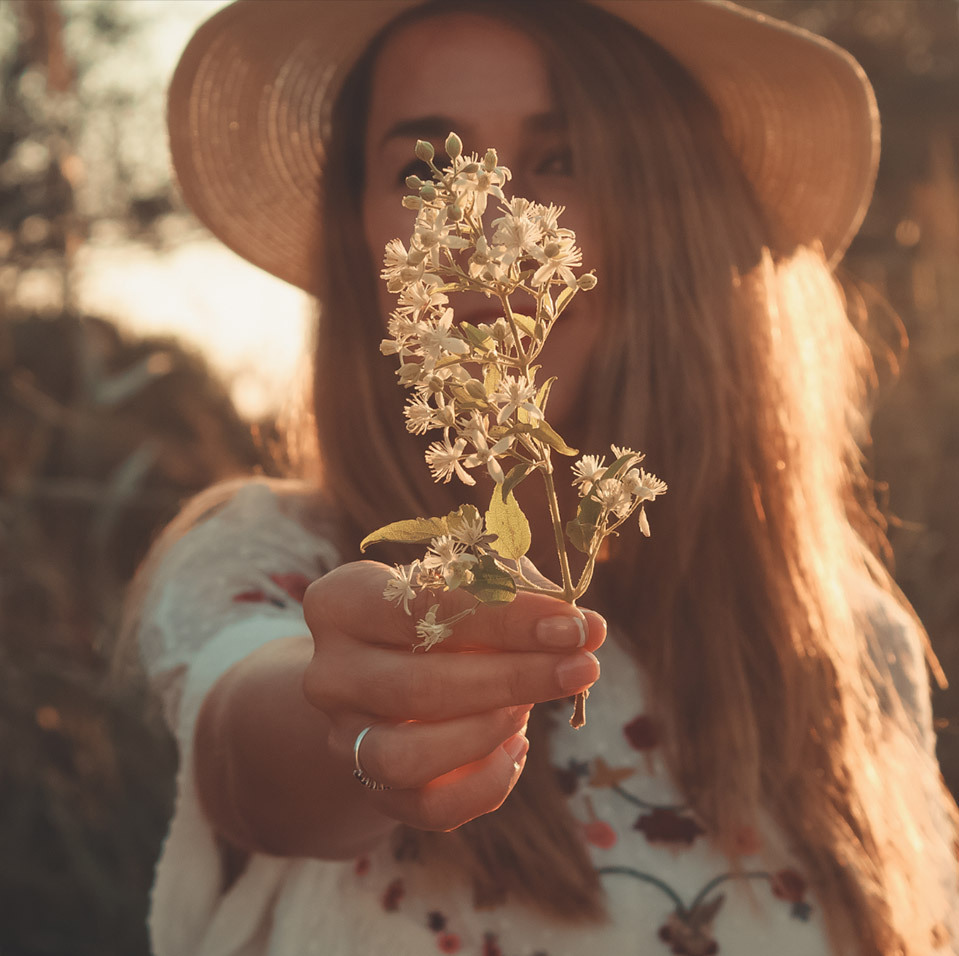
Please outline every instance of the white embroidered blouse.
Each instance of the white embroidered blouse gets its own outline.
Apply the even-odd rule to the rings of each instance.
[[[669,780],[657,752],[658,728],[644,710],[642,675],[612,635],[600,652],[604,674],[591,699],[588,725],[577,732],[562,724],[551,739],[552,761],[602,880],[611,921],[601,926],[569,929],[516,906],[477,910],[467,888],[432,884],[421,863],[395,858],[390,846],[350,862],[252,855],[237,880],[225,884],[218,839],[199,806],[192,764],[193,731],[203,697],[227,669],[265,642],[306,633],[300,602],[307,583],[337,565],[335,549],[288,515],[267,483],[251,482],[215,514],[185,534],[169,551],[149,588],[139,638],[142,658],[180,748],[175,811],[157,867],[151,903],[150,930],[155,956],[422,956],[432,953],[459,953],[475,956],[653,956],[664,954],[751,956],[825,956],[829,953],[818,903],[772,823],[740,835],[746,868],[735,876]],[[920,649],[903,643],[890,652],[899,656],[904,693],[923,729],[932,727]]]

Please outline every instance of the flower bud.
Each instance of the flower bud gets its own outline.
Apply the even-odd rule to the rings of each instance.
[[[486,153],[483,160],[483,167],[488,172],[492,172],[498,164],[498,156],[497,151],[493,148],[489,148]]]
[[[421,198],[428,202],[435,200],[436,196],[436,190],[432,183],[426,183],[420,187],[419,192]]]
[[[417,158],[425,162],[431,161],[434,157],[435,153],[432,144],[426,141],[418,140],[415,146],[414,152]]]
[[[464,215],[463,210],[458,204],[452,204],[447,207],[447,215],[450,221],[454,222],[458,222],[462,220]]]
[[[454,160],[460,156],[462,152],[462,141],[454,132],[450,132],[445,143],[445,150],[450,159]]]
[[[560,253],[561,249],[560,245],[556,241],[551,241],[545,245],[543,250],[545,255],[549,258],[552,258],[556,256]]]
[[[589,291],[596,287],[598,281],[595,275],[591,273],[586,273],[577,278],[577,286],[584,291]]]
[[[426,252],[422,249],[417,247],[415,248],[411,247],[407,260],[409,266],[414,267],[419,266],[426,257]]]
[[[417,175],[411,175],[406,178],[405,183],[407,187],[412,190],[418,190],[423,186],[423,182]]]
[[[480,169],[480,165],[478,163],[472,162],[463,167],[461,173],[469,176],[474,175],[478,173]]]
[[[423,203],[419,196],[412,196],[408,195],[403,197],[402,202],[402,206],[407,209],[414,210],[421,210]]]

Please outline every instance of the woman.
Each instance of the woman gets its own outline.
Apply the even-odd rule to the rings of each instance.
[[[185,196],[212,231],[248,259],[315,293],[323,302],[315,364],[314,405],[321,478],[314,484],[220,488],[191,505],[162,541],[142,574],[131,617],[182,749],[178,805],[160,865],[151,914],[156,953],[778,953],[956,952],[954,806],[939,786],[922,658],[922,630],[865,542],[876,539],[873,516],[858,503],[864,351],[829,272],[860,221],[873,184],[877,121],[871,91],[853,60],[822,40],[724,3],[238,3],[205,25],[187,48],[169,95],[172,151]],[[430,655],[408,653],[415,639],[408,616],[382,599],[385,565],[359,562],[358,541],[385,522],[417,514],[442,514],[469,498],[470,489],[430,483],[421,440],[405,432],[393,365],[378,354],[386,316],[395,303],[375,280],[383,243],[411,229],[401,204],[416,138],[440,143],[451,128],[479,153],[494,145],[514,174],[514,194],[564,205],[600,287],[579,298],[549,340],[543,363],[559,376],[550,417],[581,448],[641,447],[671,485],[655,516],[655,536],[614,540],[587,600],[610,621],[588,725],[572,733],[551,705],[594,684],[606,623],[593,612],[522,594],[508,609],[485,607]],[[532,558],[552,578],[545,521],[535,519]],[[486,320],[469,296],[453,303],[460,319]],[[383,547],[377,557],[407,561],[408,553]]]

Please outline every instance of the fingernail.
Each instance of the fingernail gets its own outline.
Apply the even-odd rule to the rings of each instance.
[[[608,626],[604,617],[596,611],[588,610],[583,612],[587,619],[587,633],[591,627],[597,626],[601,627],[604,635],[608,632]]]
[[[577,616],[565,615],[541,619],[536,626],[536,637],[539,643],[549,648],[571,648],[585,646],[587,633],[584,619]]]
[[[515,734],[502,745],[504,750],[513,762],[516,770],[520,769],[520,762],[529,750],[529,743],[525,736],[521,734]]]
[[[595,682],[599,674],[599,663],[596,657],[587,651],[581,654],[571,655],[563,659],[557,666],[556,673],[561,689],[567,693],[573,693]]]

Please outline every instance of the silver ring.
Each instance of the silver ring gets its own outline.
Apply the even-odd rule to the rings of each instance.
[[[359,751],[362,741],[375,724],[371,724],[360,731],[356,738],[353,746],[354,766],[353,775],[365,788],[376,791],[381,791],[393,789],[389,786],[376,781],[369,777],[362,768],[359,757]]]

